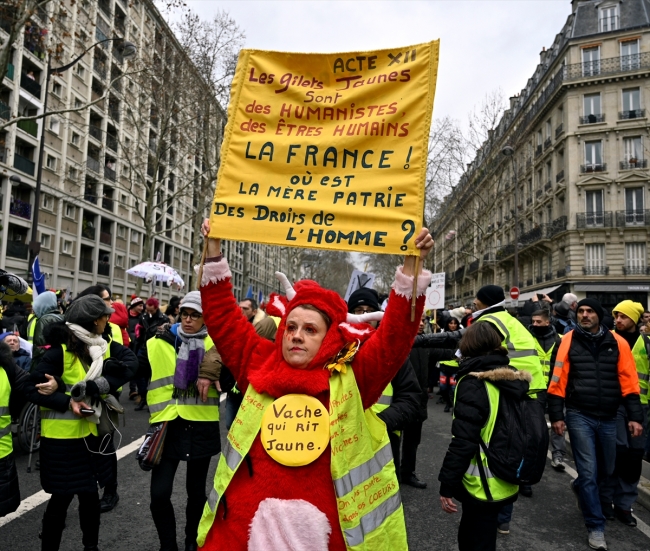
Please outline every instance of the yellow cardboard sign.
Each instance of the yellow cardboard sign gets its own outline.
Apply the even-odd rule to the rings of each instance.
[[[266,410],[263,416],[260,437],[265,450],[275,461],[286,466],[302,466],[312,463],[323,453],[327,446],[330,438],[329,427],[329,412],[318,399],[307,395],[299,394],[290,394],[281,397],[274,401]]]
[[[414,240],[422,221],[428,140],[437,73],[439,41],[388,50],[339,54],[297,54],[242,49],[234,78],[215,197],[211,209],[211,237],[292,246],[392,254],[415,251]]]

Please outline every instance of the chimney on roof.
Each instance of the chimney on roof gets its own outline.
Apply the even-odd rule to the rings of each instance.
[[[510,104],[510,108],[511,110],[515,107],[517,99],[517,95],[516,95],[509,98]]]

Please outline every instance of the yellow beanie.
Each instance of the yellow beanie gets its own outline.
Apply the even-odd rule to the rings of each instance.
[[[640,318],[644,311],[643,305],[637,302],[634,302],[630,300],[624,300],[617,305],[613,310],[614,315],[617,312],[624,314],[630,318],[634,323],[638,323],[639,318]]]

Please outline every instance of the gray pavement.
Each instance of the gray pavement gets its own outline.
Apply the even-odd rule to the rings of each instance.
[[[533,498],[520,497],[515,506],[510,536],[499,536],[497,549],[511,551],[587,550],[586,531],[569,486],[570,475],[553,471],[549,464],[542,481],[535,486]],[[425,491],[405,486],[402,491],[411,551],[457,550],[456,537],[460,514],[449,515],[440,510],[437,475],[450,438],[451,415],[443,413],[443,406],[429,400],[429,417],[424,427],[418,462],[418,475],[430,485]],[[117,550],[158,551],[157,537],[149,511],[149,490],[150,474],[140,471],[132,453],[119,461],[120,501],[115,510],[102,516],[100,535],[100,550]],[[40,547],[38,533],[45,504],[41,504],[0,528],[0,551],[37,551]],[[616,521],[607,524],[606,537],[611,551],[650,551],[650,537],[638,529],[629,528]],[[146,431],[149,416],[144,412],[134,412],[132,402],[127,402],[126,427],[119,427],[124,436],[123,446],[137,439]],[[63,538],[61,551],[79,551],[83,548],[78,523],[77,500],[69,508],[67,526]],[[38,471],[26,474],[27,456],[19,455],[17,459],[23,501],[41,490]],[[178,541],[183,542],[185,465],[181,465],[177,476],[173,501],[179,518]],[[650,513],[640,505],[635,507],[635,514],[650,526]],[[210,486],[216,463],[214,459],[208,482]]]

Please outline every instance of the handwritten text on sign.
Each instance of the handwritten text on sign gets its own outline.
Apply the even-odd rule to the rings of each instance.
[[[211,236],[283,245],[386,253],[415,252],[414,240],[422,220],[427,147],[437,70],[439,45],[438,41],[399,49],[347,54],[299,54],[246,50],[241,52],[233,84],[221,164],[215,197],[211,211]]]

